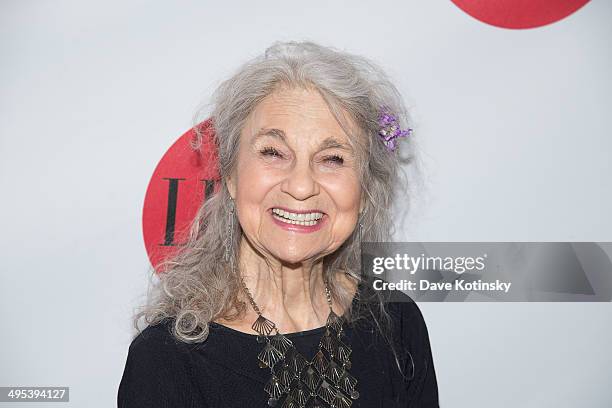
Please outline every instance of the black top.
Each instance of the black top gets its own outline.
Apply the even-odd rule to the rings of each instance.
[[[209,336],[204,342],[191,344],[180,342],[173,337],[170,331],[172,320],[167,318],[159,324],[145,328],[131,343],[118,392],[118,408],[179,408],[196,407],[200,408],[267,407],[268,396],[263,387],[270,378],[270,369],[259,367],[257,356],[264,345],[256,341],[257,336],[241,332],[211,321]],[[389,344],[382,339],[371,320],[364,320],[344,328],[347,341],[352,349],[350,373],[357,378],[358,399],[353,401],[352,408],[365,407],[417,407],[422,408],[439,407],[437,383],[426,324],[416,303],[408,296],[395,290],[385,305],[393,323],[393,340],[406,376],[402,378]],[[319,341],[326,328],[322,327],[301,332],[285,334],[306,358],[311,359],[317,351]],[[359,291],[372,290],[369,284],[360,284]],[[361,307],[356,296],[353,302],[353,307]]]

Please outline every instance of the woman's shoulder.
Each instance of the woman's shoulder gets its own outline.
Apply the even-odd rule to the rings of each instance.
[[[170,344],[172,339],[172,321],[170,318],[166,318],[152,325],[149,325],[143,329],[136,335],[132,341],[131,346],[138,347],[142,345],[157,345]]]
[[[158,322],[145,328],[136,335],[131,342],[129,348],[129,354],[135,358],[153,358],[160,359],[166,357],[173,358],[170,356],[186,351],[187,344],[177,339],[172,332],[173,318],[166,318]]]
[[[379,304],[381,302],[396,326],[398,325],[403,327],[407,325],[422,330],[425,326],[425,321],[420,308],[415,300],[409,295],[400,290],[378,289],[380,285],[375,284],[376,280],[381,280],[377,277],[369,276],[363,280],[361,291],[364,298],[369,299],[373,299],[375,304]],[[381,287],[387,288],[389,286],[385,285]]]
[[[199,394],[192,392],[191,385],[192,374],[185,346],[171,334],[172,324],[168,319],[149,326],[140,331],[130,344],[127,358],[117,394],[118,407],[147,407],[151,408],[173,406],[189,407],[206,406],[200,398]]]

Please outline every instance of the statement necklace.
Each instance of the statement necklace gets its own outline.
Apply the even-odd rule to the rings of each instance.
[[[266,344],[258,355],[259,367],[271,369],[271,377],[264,387],[265,392],[269,395],[268,405],[272,407],[293,408],[302,408],[308,405],[309,408],[347,408],[360,396],[356,389],[357,379],[348,372],[351,366],[350,355],[352,350],[343,340],[343,317],[338,316],[332,309],[331,293],[325,280],[325,291],[330,310],[325,327],[325,332],[319,343],[317,352],[311,362],[298,352],[291,341],[277,330],[275,323],[264,317],[260,311],[244,282],[241,278],[244,289],[254,310],[259,315],[251,327],[258,333],[257,342]]]

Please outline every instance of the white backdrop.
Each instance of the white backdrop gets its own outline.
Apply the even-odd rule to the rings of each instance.
[[[413,109],[426,170],[427,193],[395,239],[427,241],[612,241],[612,220],[610,111],[612,106],[612,2],[594,0],[574,14],[552,25],[526,30],[500,29],[477,21],[447,1],[350,1],[268,2],[16,1],[0,2],[0,115],[0,321],[0,386],[70,386],[70,407],[113,407],[132,334],[130,315],[144,297],[148,262],[142,238],[141,215],[146,186],[161,155],[190,125],[195,108],[241,63],[261,52],[275,40],[308,39],[370,57],[387,69]],[[420,303],[430,334],[439,385],[441,407],[609,407],[612,400],[609,384],[612,373],[612,303]]]

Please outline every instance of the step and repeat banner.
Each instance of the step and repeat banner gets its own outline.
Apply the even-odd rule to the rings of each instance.
[[[388,301],[416,301],[427,324],[442,407],[604,407],[611,406],[612,282],[612,142],[609,119],[612,102],[612,3],[605,0],[477,0],[342,2],[314,1],[301,4],[286,2],[90,2],[38,1],[0,3],[1,52],[0,143],[0,259],[0,314],[4,329],[0,338],[0,406],[31,406],[48,400],[67,407],[116,407],[117,390],[135,332],[132,317],[145,300],[156,266],[182,248],[199,208],[221,188],[210,116],[197,116],[214,91],[236,68],[277,41],[309,40],[370,58],[384,67],[402,94],[411,115],[422,172],[407,196],[399,199],[394,241],[361,243],[361,267],[368,284]],[[202,132],[202,144],[195,148],[196,128]]]

